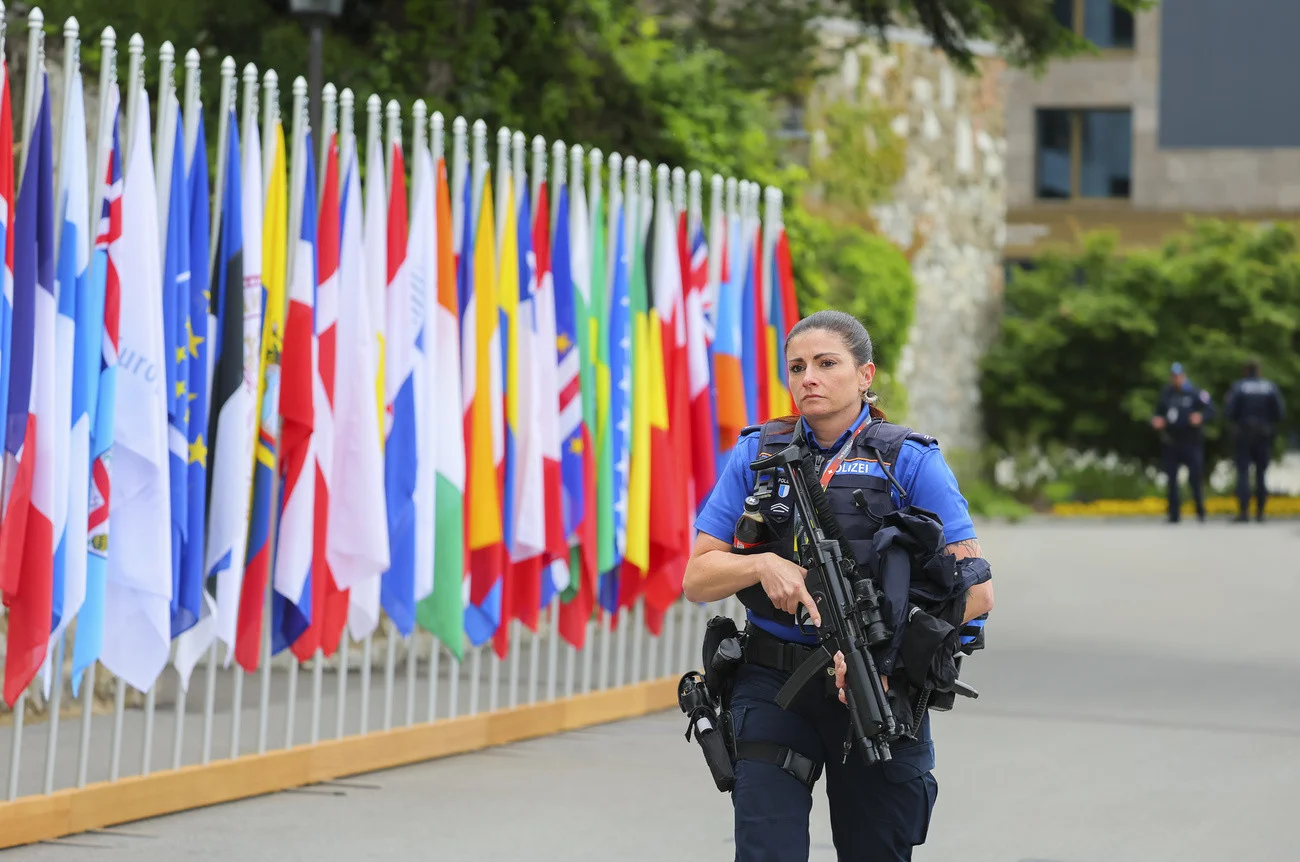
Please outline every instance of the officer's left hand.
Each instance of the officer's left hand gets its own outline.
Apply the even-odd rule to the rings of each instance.
[[[835,683],[838,690],[839,688],[838,696],[841,703],[847,703],[845,691],[847,667],[842,651],[837,651],[834,657],[835,677]],[[888,692],[888,682],[886,677],[882,674],[881,679],[882,686],[884,691]]]
[[[1199,413],[1191,413],[1189,419],[1191,426],[1198,426],[1202,424],[1202,415]]]

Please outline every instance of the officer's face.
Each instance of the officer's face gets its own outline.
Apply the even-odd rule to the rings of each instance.
[[[1181,388],[1186,380],[1185,374],[1181,373],[1171,374],[1171,383],[1176,388]]]
[[[807,417],[832,416],[841,412],[852,412],[854,416],[860,411],[863,395],[869,387],[875,371],[874,363],[856,366],[846,344],[837,334],[823,330],[811,330],[800,334],[790,341],[787,352],[787,362],[791,391],[799,412]]]

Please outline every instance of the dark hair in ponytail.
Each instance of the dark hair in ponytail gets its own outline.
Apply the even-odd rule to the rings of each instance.
[[[788,352],[790,342],[796,335],[815,330],[830,332],[840,337],[857,367],[873,361],[873,343],[867,330],[858,319],[847,313],[835,310],[823,310],[814,313],[801,320],[792,327],[786,339],[785,346]],[[870,406],[870,415],[874,418],[885,419],[885,413],[876,406],[878,395],[869,388],[863,398]]]

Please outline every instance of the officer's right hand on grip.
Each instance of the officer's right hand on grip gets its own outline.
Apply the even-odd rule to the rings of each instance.
[[[755,560],[759,573],[759,581],[768,597],[777,609],[797,616],[799,604],[805,606],[814,625],[819,627],[821,623],[820,614],[805,584],[807,570],[795,563],[772,553],[765,553],[756,556]]]

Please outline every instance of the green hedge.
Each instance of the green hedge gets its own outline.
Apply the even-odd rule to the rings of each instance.
[[[1078,255],[1046,255],[1008,280],[1001,331],[982,363],[982,396],[989,440],[1003,452],[1043,451],[1055,445],[1113,455],[1143,464],[1156,464],[1161,444],[1148,422],[1172,361],[1182,362],[1192,383],[1209,391],[1220,409],[1229,384],[1240,376],[1241,364],[1252,355],[1262,359],[1264,374],[1280,385],[1291,409],[1283,435],[1295,434],[1300,400],[1300,255],[1294,230],[1285,226],[1256,226],[1203,219],[1156,250],[1120,255],[1109,232],[1089,235]],[[1230,453],[1230,441],[1221,417],[1207,428],[1209,463]]]
[[[876,365],[887,371],[895,369],[913,319],[916,289],[910,265],[903,253],[891,241],[852,224],[839,224],[797,208],[789,208],[784,216],[791,248],[801,314],[805,316],[822,309],[832,308],[853,314],[867,326],[874,344]]]

